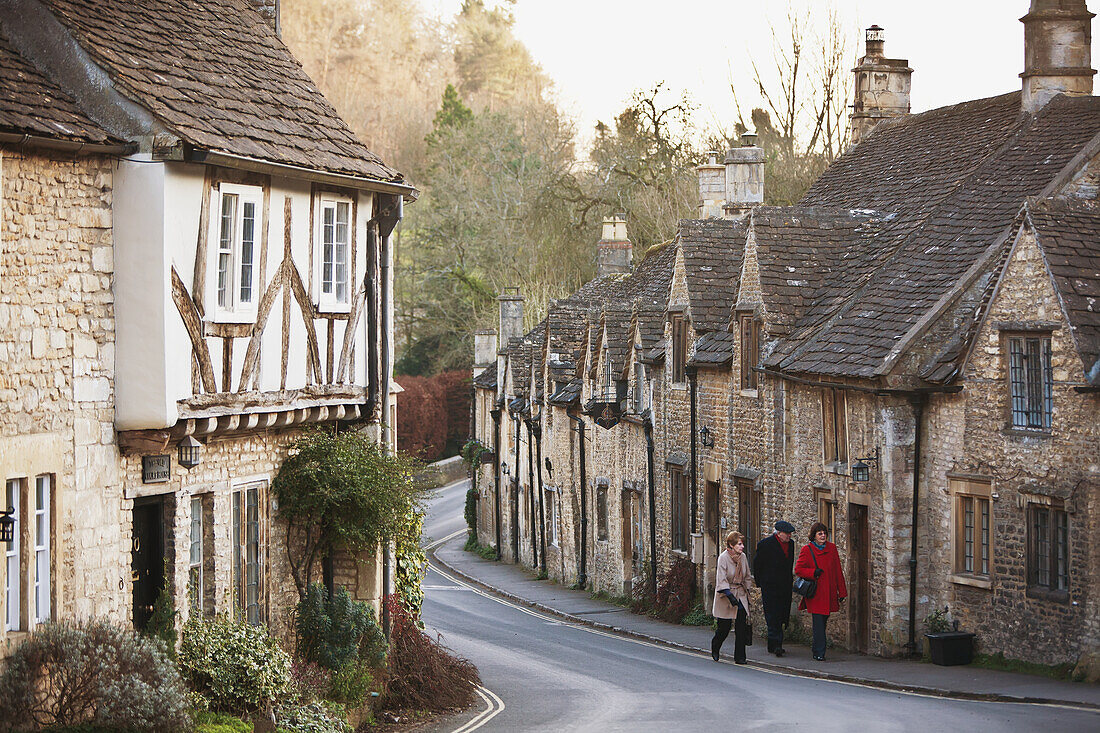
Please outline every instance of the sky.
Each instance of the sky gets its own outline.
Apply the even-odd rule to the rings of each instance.
[[[771,66],[772,38],[769,23],[784,25],[788,2],[779,0],[518,0],[514,7],[516,34],[555,83],[557,101],[576,121],[583,136],[599,120],[610,122],[626,105],[633,91],[663,80],[676,96],[685,90],[699,107],[698,124],[715,129],[730,129],[737,116],[729,86],[735,83],[744,113],[759,104],[752,81],[750,57]],[[1028,11],[1030,0],[815,0],[790,0],[792,8],[808,8],[820,25],[822,9],[833,3],[863,56],[863,30],[874,23],[885,28],[887,57],[907,59],[913,70],[911,103],[914,112],[1020,89],[1019,73],[1023,70],[1023,25],[1017,20]],[[426,9],[446,19],[458,11],[462,0],[419,0]],[[1100,0],[1088,0],[1089,10],[1100,10]]]

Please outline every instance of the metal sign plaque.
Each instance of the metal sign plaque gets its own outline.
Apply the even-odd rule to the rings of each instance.
[[[619,423],[622,413],[619,403],[605,403],[598,405],[594,413],[594,420],[596,424],[606,429],[610,429]]]
[[[143,471],[142,476],[143,483],[159,483],[169,481],[171,460],[169,455],[156,455],[154,456],[143,456],[142,461],[142,467]]]

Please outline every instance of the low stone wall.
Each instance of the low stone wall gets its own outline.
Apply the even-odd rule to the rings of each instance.
[[[428,465],[425,470],[418,474],[415,480],[418,485],[428,488],[439,488],[466,478],[468,474],[467,468],[461,456],[455,456],[450,458],[437,461]]]

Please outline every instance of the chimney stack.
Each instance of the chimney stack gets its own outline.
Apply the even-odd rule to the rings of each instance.
[[[718,162],[719,151],[707,151],[706,156],[706,161],[697,167],[699,197],[700,218],[706,219],[713,218],[720,218],[723,214],[722,209],[725,199],[725,165]]]
[[[764,150],[756,145],[757,134],[747,131],[741,135],[741,146],[728,151],[724,161],[725,173],[725,201],[722,207],[724,218],[740,218],[748,214],[752,208],[763,203],[764,197],[764,173],[765,157]]]
[[[855,75],[855,98],[851,120],[851,145],[856,144],[880,121],[905,115],[910,112],[911,77],[913,70],[905,59],[889,59],[884,56],[885,37],[883,28],[873,25],[865,31],[865,56],[860,59],[853,71]]]
[[[518,287],[509,287],[498,297],[499,307],[499,333],[500,339],[499,348],[504,349],[513,338],[519,338],[523,336],[524,298],[520,295]]]
[[[616,273],[629,274],[632,269],[632,244],[627,237],[625,214],[616,214],[603,220],[601,240],[597,244],[597,277]]]
[[[1086,7],[1086,0],[1032,0],[1029,13],[1020,19],[1025,27],[1025,71],[1020,75],[1023,80],[1022,106],[1025,111],[1035,113],[1058,94],[1089,95],[1093,94],[1093,77],[1097,72],[1091,68],[1091,21],[1094,16]]]
[[[274,30],[276,34],[281,36],[280,0],[250,0],[253,7],[268,23]]]
[[[495,363],[498,349],[497,340],[497,331],[492,329],[474,331],[474,358],[473,377],[475,378]]]

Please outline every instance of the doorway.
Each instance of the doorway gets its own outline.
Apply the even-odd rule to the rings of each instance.
[[[703,525],[704,559],[704,606],[708,613],[712,612],[713,596],[716,579],[716,561],[722,550],[720,535],[720,485],[718,481],[707,480],[704,487]]]
[[[620,495],[620,525],[623,595],[629,598],[632,590],[635,564],[635,552],[632,492],[624,486]]]
[[[870,634],[870,602],[869,593],[871,569],[868,512],[868,506],[856,504],[848,504],[848,529],[850,570],[849,599],[849,636],[852,650],[867,654]]]
[[[760,522],[759,496],[753,481],[737,478],[736,483],[736,488],[738,507],[738,531],[744,536],[745,552],[750,560],[754,557],[756,542],[760,539],[757,535]]]
[[[133,593],[133,615],[134,625],[137,630],[144,630],[152,616],[156,599],[164,586],[165,556],[164,534],[166,502],[163,497],[154,497],[135,501],[133,513],[132,546],[131,550]]]

